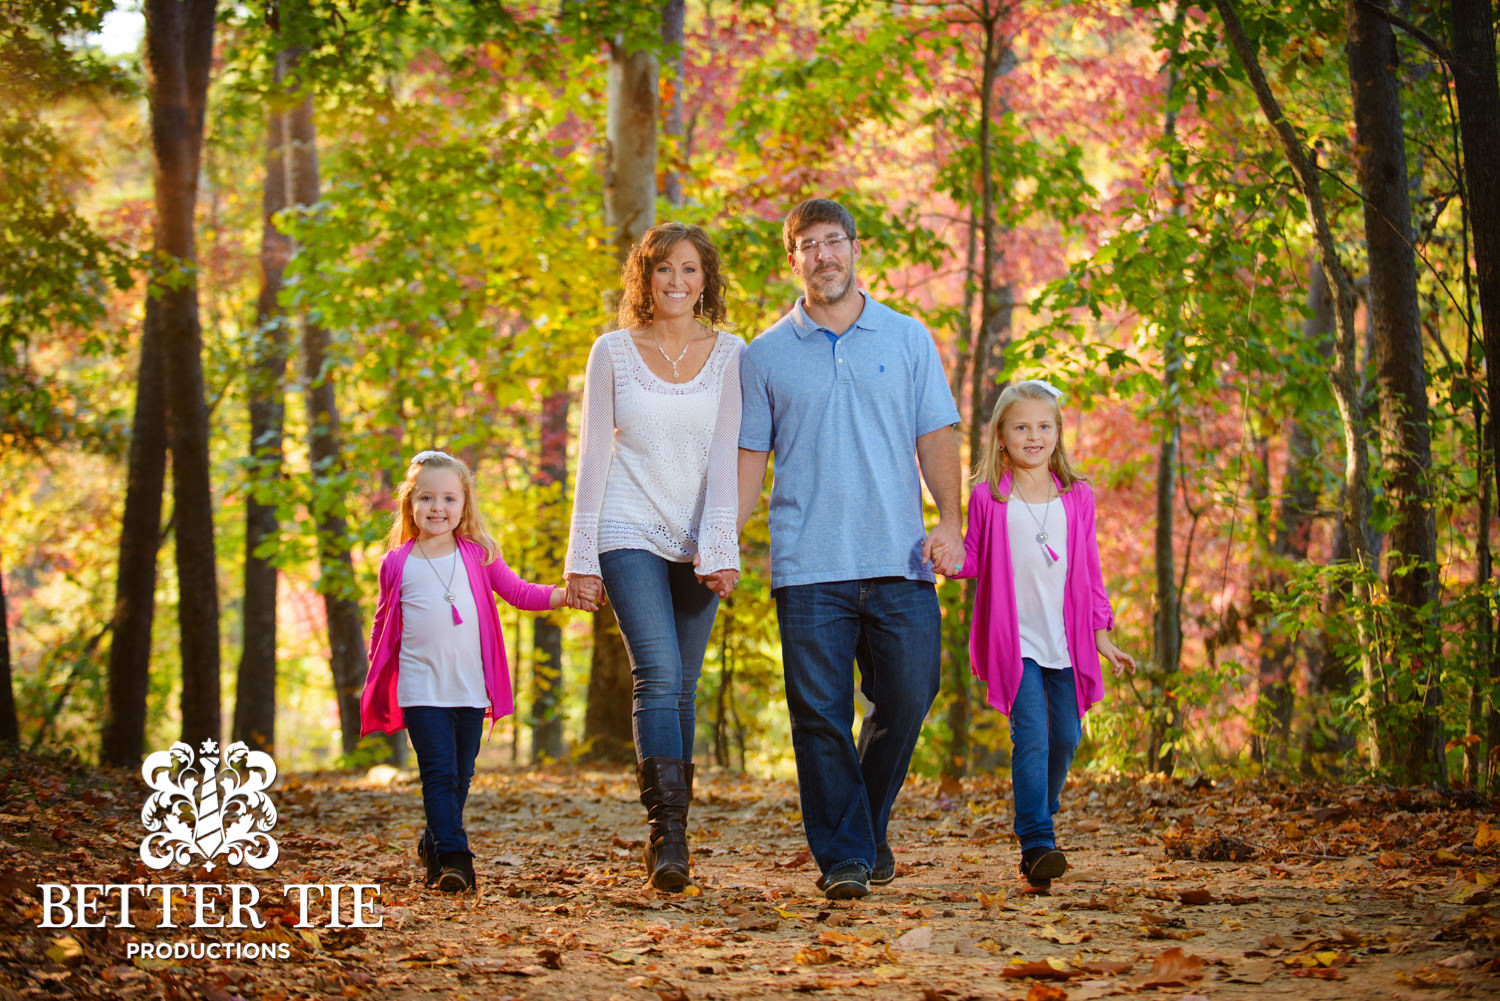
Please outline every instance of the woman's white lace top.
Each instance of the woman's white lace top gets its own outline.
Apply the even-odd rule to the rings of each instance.
[[[620,329],[600,336],[591,349],[586,369],[580,446],[566,574],[600,575],[598,553],[622,549],[643,549],[675,562],[688,562],[699,555],[698,573],[739,568],[737,533],[737,460],[741,410],[740,361],[745,342],[721,331],[709,357],[693,380],[679,384],[664,381],[646,366],[628,329]]]

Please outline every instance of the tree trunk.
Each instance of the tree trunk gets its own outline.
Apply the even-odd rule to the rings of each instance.
[[[207,408],[204,391],[197,295],[194,219],[216,6],[214,0],[147,0],[144,6],[146,24],[145,56],[155,194],[154,253],[159,267],[170,269],[157,289],[160,314],[160,346],[169,448],[172,454],[175,537],[179,590],[179,629],[182,669],[182,740],[196,747],[206,740],[221,740],[219,628]]]
[[[352,752],[360,739],[359,701],[367,664],[363,632],[363,616],[356,587],[344,508],[340,422],[334,383],[328,360],[329,333],[320,323],[304,318],[302,322],[303,367],[309,426],[309,456],[313,486],[313,518],[317,535],[321,575],[317,587],[323,598],[329,633],[330,666],[339,712],[342,748],[346,754]],[[289,113],[289,178],[292,204],[303,207],[315,207],[321,196],[312,94],[306,92]],[[297,59],[292,59],[290,71],[296,73]]]
[[[1176,751],[1164,748],[1181,725],[1181,708],[1178,701],[1167,696],[1181,670],[1182,629],[1181,624],[1181,599],[1177,581],[1175,541],[1175,489],[1177,483],[1181,420],[1180,376],[1183,364],[1183,332],[1175,322],[1165,331],[1161,388],[1159,397],[1161,437],[1155,483],[1155,526],[1154,541],[1155,607],[1153,619],[1154,676],[1156,705],[1152,705],[1147,754],[1154,770],[1169,774],[1175,769]],[[1168,60],[1163,132],[1166,143],[1175,144],[1178,113],[1175,98],[1180,76],[1178,52],[1174,51]],[[1171,211],[1175,217],[1184,214],[1183,184],[1169,158],[1169,184],[1174,194]],[[1186,15],[1186,5],[1178,4],[1173,18],[1180,24]]]
[[[124,768],[138,768],[144,751],[147,700],[158,551],[162,540],[161,524],[167,452],[166,423],[160,341],[160,309],[158,300],[148,293],[137,373],[135,403],[127,467],[127,485],[119,546],[116,593],[108,671],[108,701],[101,741],[100,762]]]
[[[1264,115],[1277,138],[1291,167],[1313,223],[1319,261],[1333,288],[1336,341],[1329,378],[1343,430],[1345,462],[1340,521],[1348,542],[1349,558],[1361,568],[1370,567],[1369,516],[1368,434],[1357,361],[1359,340],[1354,321],[1355,292],[1338,254],[1322,196],[1319,176],[1308,151],[1274,95],[1231,0],[1213,0],[1225,26],[1227,40],[1245,70]],[[1368,684],[1374,687],[1381,655],[1362,613],[1355,619],[1360,666]],[[1373,606],[1371,589],[1361,576],[1353,588],[1353,600],[1362,611]],[[1378,735],[1372,733],[1371,748],[1372,766],[1380,768]],[[1373,718],[1373,706],[1366,711]]]
[[[657,155],[658,65],[656,56],[648,51],[628,51],[618,40],[611,45],[608,91],[607,145],[604,178],[604,211],[606,225],[613,231],[617,257],[622,263],[630,249],[654,223]],[[615,748],[632,746],[630,713],[632,684],[629,662],[612,610],[603,607],[594,614],[594,643],[585,720],[585,743],[593,754],[610,757]],[[632,757],[628,750],[615,752],[627,761]]]
[[[684,203],[681,168],[688,162],[690,153],[686,143],[687,139],[684,119],[682,46],[685,38],[685,0],[666,0],[662,4],[662,40],[668,48],[670,86],[663,116],[664,133],[672,139],[673,158],[663,171],[663,195],[674,208],[680,208]]]
[[[1491,415],[1500,403],[1500,303],[1500,169],[1500,82],[1497,78],[1496,38],[1491,0],[1449,0],[1452,37],[1451,68],[1458,111],[1466,187],[1465,199],[1474,236],[1474,255],[1485,355],[1490,361],[1487,374],[1488,397]],[[1491,473],[1500,477],[1500,422],[1488,421]]]
[[[1273,530],[1271,552],[1273,569],[1261,585],[1265,591],[1276,592],[1283,589],[1287,574],[1280,568],[1287,563],[1305,563],[1309,554],[1309,544],[1318,501],[1319,446],[1307,429],[1312,420],[1293,420],[1288,435],[1288,452],[1282,478],[1282,494]],[[1287,748],[1295,696],[1293,680],[1302,643],[1297,639],[1269,626],[1263,630],[1259,662],[1260,702],[1266,707],[1261,715],[1271,732],[1252,736],[1252,759],[1258,762],[1264,761],[1271,746]],[[1315,257],[1310,264],[1308,303],[1310,312],[1302,327],[1303,340],[1312,342],[1318,355],[1326,357],[1333,348],[1333,312],[1330,291],[1323,271]]]
[[[1435,521],[1426,476],[1431,460],[1427,399],[1400,97],[1395,69],[1399,58],[1391,24],[1362,7],[1358,0],[1346,4],[1350,72],[1370,274],[1370,320],[1375,337],[1380,439],[1384,456],[1386,500],[1395,517],[1388,536],[1387,586],[1401,634],[1388,647],[1404,659],[1392,667],[1415,678],[1417,691],[1409,697],[1418,703],[1416,740],[1389,733],[1390,745],[1407,747],[1401,766],[1407,782],[1444,781],[1440,725],[1435,712],[1440,701],[1434,604],[1437,598]]]
[[[532,720],[532,759],[534,763],[562,758],[566,750],[561,716],[559,712],[563,683],[562,635],[559,623],[547,614],[534,619],[534,654]],[[542,400],[542,423],[539,444],[540,459],[535,483],[544,488],[556,483],[557,492],[544,491],[544,495],[557,498],[545,503],[539,517],[539,528],[551,551],[545,558],[548,565],[559,566],[558,552],[564,545],[567,524],[561,500],[567,493],[566,468],[569,398],[565,388],[549,394]]]
[[[15,704],[8,627],[8,620],[3,568],[0,568],[0,744],[18,745],[20,740],[19,725]]]
[[[279,103],[269,113],[260,264],[262,276],[255,326],[247,356],[250,430],[251,482],[247,495],[242,654],[238,670],[232,738],[258,750],[274,751],[275,735],[278,571],[273,557],[257,555],[262,547],[274,545],[279,531],[275,503],[259,499],[258,489],[279,484],[283,476],[284,384],[288,353],[286,319],[278,301],[285,266],[291,252],[290,239],[275,226],[274,216],[287,206],[286,133],[289,118]],[[275,75],[277,85],[284,83],[288,53],[278,54]]]
[[[971,213],[972,223],[977,223],[978,239],[970,242],[978,251],[978,298],[981,314],[971,339],[969,450],[972,457],[980,454],[986,429],[1002,387],[998,379],[1010,341],[1014,295],[1012,286],[999,277],[1005,258],[995,208],[996,189],[993,126],[995,118],[1006,111],[1005,97],[997,93],[999,80],[1015,63],[1002,32],[1002,19],[1010,13],[1009,5],[988,2],[974,12],[983,33],[984,48],[979,85],[978,148],[978,176],[974,179],[979,195],[978,213]],[[943,771],[955,775],[968,774],[971,678],[967,657],[950,655],[948,676],[954,688],[947,714],[951,743]],[[946,651],[965,650],[962,636],[944,645]],[[958,616],[953,627],[962,628],[964,616]],[[965,590],[971,592],[973,584],[965,583]]]
[[[585,721],[585,738],[588,758],[617,763],[630,763],[636,759],[632,725],[632,676],[627,652],[612,608],[606,607],[595,613],[593,621],[593,654]]]

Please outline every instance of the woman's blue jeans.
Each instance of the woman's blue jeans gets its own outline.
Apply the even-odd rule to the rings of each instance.
[[[1035,847],[1056,848],[1052,817],[1059,809],[1059,798],[1081,736],[1081,721],[1078,714],[1076,685],[1072,667],[1061,670],[1042,668],[1033,659],[1024,658],[1021,682],[1009,716],[1012,745],[1012,779],[1015,814],[1014,829],[1023,851]]]
[[[427,831],[424,838],[437,853],[459,853],[471,855],[463,822],[463,813],[483,732],[485,708],[411,706],[402,708],[407,732],[418,761]]]
[[[885,841],[891,808],[903,782],[927,712],[938,690],[940,669],[940,612],[933,583],[897,578],[873,578],[780,587],[774,591],[783,651],[783,665],[804,828],[811,851],[823,874],[851,861],[873,870],[876,850]],[[852,734],[856,664],[860,690],[872,705],[861,722],[857,744]]]
[[[632,666],[633,688],[632,727],[638,759],[660,756],[691,761],[695,727],[695,701],[697,685],[718,604],[718,596],[698,580],[692,563],[672,562],[647,551],[628,549],[601,553],[599,559],[604,586],[617,618]]]

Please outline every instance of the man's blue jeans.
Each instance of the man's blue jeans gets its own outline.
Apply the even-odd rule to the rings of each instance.
[[[1082,733],[1073,668],[1059,670],[1042,668],[1032,659],[1024,658],[1021,682],[1009,717],[1012,743],[1012,780],[1015,811],[1014,829],[1023,850],[1035,847],[1056,848],[1052,818],[1059,808],[1059,798]]]
[[[471,855],[463,822],[463,813],[483,732],[485,712],[484,708],[412,706],[403,708],[407,732],[418,761],[429,846],[438,853],[459,853]]]
[[[877,845],[884,841],[893,802],[904,781],[913,749],[940,682],[940,612],[933,584],[901,578],[878,578],[781,587],[775,593],[783,651],[784,673],[805,832],[813,855],[824,874],[843,863],[856,861],[872,869]],[[860,671],[860,690],[873,705],[863,718],[857,746],[852,736],[855,664]]]
[[[627,549],[600,553],[601,574],[631,661],[633,681],[632,727],[638,758],[662,756],[691,761],[694,738],[696,689],[718,604],[718,596],[698,580],[692,564],[669,561],[648,551]]]

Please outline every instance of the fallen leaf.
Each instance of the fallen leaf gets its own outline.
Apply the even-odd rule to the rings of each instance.
[[[1000,970],[1001,978],[1014,979],[1022,979],[1065,980],[1078,975],[1078,971],[1072,969],[1066,961],[1053,957],[1039,961],[1025,961],[1017,959],[1013,960]]]
[[[54,939],[45,954],[51,961],[67,966],[75,966],[82,962],[84,956],[82,948],[78,941],[72,936],[61,936]]]
[[[892,944],[893,948],[905,950],[925,950],[931,947],[933,940],[933,932],[930,926],[922,925],[902,935]]]
[[[1435,961],[1437,966],[1459,970],[1472,968],[1480,963],[1477,955],[1473,950]]]
[[[1205,964],[1204,960],[1194,955],[1185,953],[1180,947],[1175,947],[1160,954],[1154,959],[1152,968],[1136,986],[1143,988],[1174,986],[1185,986],[1188,982],[1200,979],[1204,976]]]

